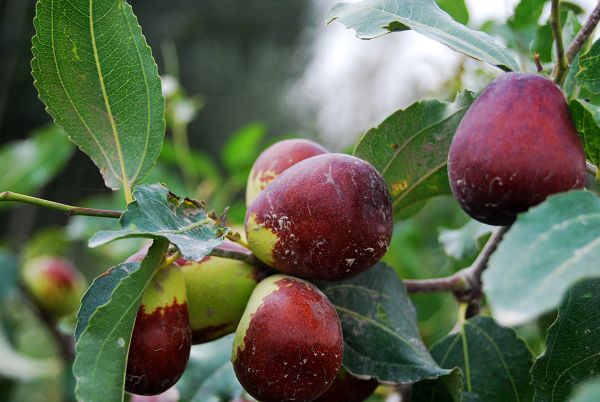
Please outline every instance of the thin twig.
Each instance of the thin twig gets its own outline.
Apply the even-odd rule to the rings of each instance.
[[[566,52],[566,60],[569,65],[572,62],[587,40],[592,34],[595,28],[600,20],[600,0],[584,24],[582,28],[573,41],[569,47]]]
[[[225,249],[219,248],[214,248],[211,252],[210,256],[232,259],[249,263],[249,264],[261,269],[268,270],[270,271],[272,269],[261,261],[253,254],[249,252],[232,250]]]
[[[564,48],[562,36],[562,31],[560,17],[560,0],[552,0],[550,23],[555,43],[556,49],[557,61],[554,73],[554,82],[559,85],[561,85],[564,79],[564,77],[567,71],[567,62],[564,53]]]
[[[0,201],[11,201],[25,203],[39,206],[59,210],[69,215],[79,215],[100,217],[113,218],[120,218],[123,212],[121,211],[86,208],[68,205],[35,197],[8,191],[0,192]]]
[[[75,349],[74,338],[66,334],[61,333],[58,329],[56,321],[49,313],[44,310],[29,291],[23,284],[19,284],[20,291],[30,308],[36,315],[44,325],[55,340],[60,352],[60,354],[63,360],[68,363],[74,358]]]
[[[480,299],[482,295],[481,288],[481,276],[483,272],[487,267],[490,258],[508,229],[508,227],[500,227],[490,238],[472,265],[457,272],[450,277],[418,280],[405,280],[404,283],[409,293],[453,292],[459,299],[468,301]]]

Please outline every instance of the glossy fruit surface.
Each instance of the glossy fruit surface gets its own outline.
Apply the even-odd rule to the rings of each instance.
[[[173,264],[158,271],[142,297],[131,339],[126,375],[126,390],[131,393],[143,395],[155,395],[164,392],[175,384],[183,373],[189,357],[191,345],[191,336],[184,279],[179,267]]]
[[[181,266],[185,280],[189,313],[193,336],[193,343],[196,344],[211,341],[229,333],[234,332],[244,311],[249,298],[253,290],[259,281],[264,278],[264,274],[258,269],[245,262],[212,256],[207,256],[199,263],[181,259],[176,262]],[[249,253],[248,250],[232,242],[227,241],[217,248]]]
[[[42,256],[29,260],[24,264],[22,274],[24,284],[40,307],[49,313],[56,316],[62,316],[74,313],[78,310],[81,298],[86,290],[87,283],[85,279],[72,262],[65,259],[52,256]]]
[[[246,233],[251,250],[263,262],[285,273],[300,277],[327,280],[336,280],[354,275],[374,265],[384,254],[389,246],[393,227],[391,199],[384,181],[377,171],[368,163],[352,156],[339,154],[325,154],[306,159],[289,168],[263,191],[249,208],[246,215]]]
[[[328,152],[324,147],[312,141],[304,139],[291,139],[277,142],[262,152],[256,160],[252,168],[248,179],[246,191],[246,205],[249,206],[256,198],[260,192],[285,170],[302,160]]]
[[[261,402],[275,402],[290,401],[305,402],[312,401],[327,390],[333,381],[341,365],[343,354],[343,341],[340,321],[334,308],[326,296],[313,285],[300,279],[283,275],[275,275],[264,280],[255,288],[235,335],[232,359],[237,378],[248,393]]]
[[[372,395],[379,384],[375,379],[366,380],[360,379],[350,374],[343,368],[341,368],[332,385],[324,394],[317,398],[314,402],[362,402]]]
[[[552,81],[535,74],[508,73],[501,76],[488,85],[464,116],[456,132],[449,151],[448,166],[450,183],[454,196],[464,210],[472,217],[484,223],[495,225],[508,225],[514,221],[517,214],[544,201],[548,195],[583,187],[586,173],[584,152],[571,118],[564,96],[561,91]]]

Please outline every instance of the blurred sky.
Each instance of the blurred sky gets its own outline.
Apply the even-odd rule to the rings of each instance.
[[[325,144],[333,150],[341,150],[354,144],[358,136],[379,123],[387,116],[419,99],[430,97],[443,91],[444,85],[448,86],[457,75],[459,67],[465,68],[461,74],[463,85],[469,89],[477,90],[501,71],[492,67],[483,67],[488,75],[474,74],[484,64],[469,59],[423,36],[410,31],[390,34],[373,40],[366,41],[357,39],[352,31],[335,22],[329,25],[322,23],[323,17],[337,0],[313,0],[311,24],[305,33],[309,62],[302,77],[289,89],[288,104],[307,121],[313,121],[315,130]],[[503,23],[512,13],[519,0],[467,0],[470,14],[469,26],[477,29],[486,21],[492,19]],[[574,0],[588,10],[592,10],[596,0]],[[549,14],[548,8],[541,17],[546,19]],[[455,92],[447,88],[448,95]]]

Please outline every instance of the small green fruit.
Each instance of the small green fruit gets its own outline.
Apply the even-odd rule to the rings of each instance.
[[[290,139],[277,142],[262,152],[256,160],[252,168],[248,179],[246,191],[246,206],[251,205],[261,191],[265,189],[272,181],[287,169],[293,165],[305,159],[328,152],[324,147],[312,141],[304,139]]]
[[[343,354],[343,340],[340,320],[333,306],[323,293],[310,283],[293,277],[282,275],[274,275],[260,282],[253,292],[245,312],[236,331],[233,348],[232,360],[237,378],[248,393],[261,402],[275,402],[286,401],[307,402],[312,401],[326,391],[333,381],[341,365]]]
[[[175,384],[183,373],[189,357],[191,346],[191,330],[189,321],[185,283],[182,273],[177,265],[173,264],[158,271],[142,297],[131,339],[126,374],[126,382],[125,389],[129,392],[142,395],[155,395],[164,392]]]
[[[24,284],[40,307],[52,315],[59,317],[74,313],[78,310],[81,299],[87,287],[87,282],[71,261],[53,256],[42,256],[27,261],[23,267],[22,276]]]
[[[260,270],[244,262],[220,257],[208,256],[200,262],[194,262],[181,259],[176,262],[181,266],[185,281],[188,298],[188,306],[193,336],[193,343],[198,344],[213,340],[230,333],[234,332],[242,316],[249,298],[256,285],[265,276]],[[225,242],[218,248],[249,253],[248,250],[232,242]]]

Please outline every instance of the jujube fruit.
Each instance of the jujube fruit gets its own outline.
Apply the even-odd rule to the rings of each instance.
[[[248,178],[246,193],[246,205],[249,206],[256,198],[261,191],[265,188],[286,169],[302,160],[328,152],[324,147],[312,141],[304,139],[291,139],[277,142],[269,147],[261,153],[254,163]]]
[[[259,281],[264,278],[263,272],[245,262],[212,256],[208,256],[198,263],[181,259],[176,262],[181,266],[186,286],[189,312],[194,344],[207,342],[218,338],[229,333],[234,332],[244,311],[249,298],[253,290]],[[217,248],[242,252],[250,252],[248,250],[234,243],[227,241]]]
[[[142,297],[131,339],[126,372],[125,389],[129,392],[142,395],[154,395],[162,393],[174,385],[183,373],[189,357],[191,346],[191,328],[189,322],[185,284],[184,279],[179,267],[174,263],[157,272]]]
[[[373,379],[366,380],[355,377],[342,367],[332,384],[326,392],[315,400],[313,402],[362,402],[368,398],[375,390],[379,384],[377,380]]]
[[[501,76],[488,85],[466,113],[459,125],[449,150],[448,167],[451,188],[455,198],[464,210],[475,219],[491,225],[509,225],[515,220],[516,215],[545,200],[548,195],[584,187],[586,169],[584,151],[571,118],[563,93],[552,81],[535,74],[508,73]]]
[[[261,193],[246,212],[246,232],[251,251],[263,262],[285,273],[300,277],[327,280],[336,280],[352,276],[374,265],[384,254],[389,246],[393,227],[391,199],[383,179],[369,163],[352,156],[340,154],[325,154],[303,160],[286,170]]]
[[[253,292],[245,312],[236,331],[233,348],[232,361],[237,378],[248,393],[261,402],[280,402],[285,401],[310,402],[326,391],[333,381],[341,365],[343,354],[343,340],[340,320],[333,306],[323,293],[313,285],[297,278],[283,275],[274,275],[260,282]]]
[[[23,265],[22,275],[24,286],[27,288],[38,305],[47,312],[58,317],[71,314],[77,311],[80,305],[80,301],[86,289],[87,285],[86,280],[71,261],[61,258],[53,256],[41,256],[28,261]]]

